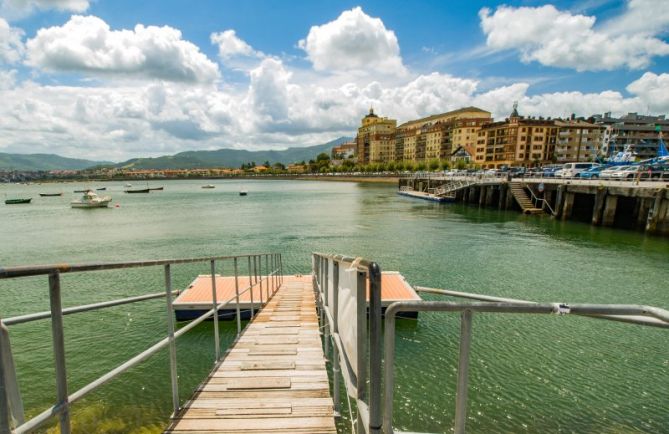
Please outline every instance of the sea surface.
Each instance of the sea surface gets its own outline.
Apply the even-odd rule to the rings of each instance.
[[[361,256],[377,261],[383,270],[398,270],[411,284],[545,302],[646,304],[669,309],[669,240],[631,232],[456,204],[436,204],[398,196],[393,185],[300,181],[212,181],[216,189],[201,189],[205,181],[151,182],[152,187],[164,185],[164,191],[130,195],[122,192],[124,182],[17,185],[0,184],[0,197],[33,196],[31,205],[0,205],[0,267],[31,264],[143,260],[270,252],[282,252],[286,273],[309,273],[311,251]],[[474,315],[467,428],[469,433],[669,433],[669,330],[571,316],[480,314]],[[421,313],[417,321],[403,320],[398,323],[394,428],[418,432],[451,432],[454,411],[459,329],[458,314]],[[69,389],[71,393],[165,337],[167,328],[165,299],[160,299],[64,317]],[[72,407],[74,433],[158,433],[165,427],[172,408],[167,357],[165,350],[107,384]],[[9,327],[23,400],[31,417],[55,402],[54,367],[49,320]],[[149,268],[61,275],[64,307],[165,290],[162,267]],[[214,354],[212,322],[205,322],[178,341],[179,392],[183,403],[212,367]],[[49,309],[47,277],[0,280],[0,318]],[[106,187],[113,200],[110,209],[70,209],[69,202],[82,187]],[[209,274],[208,263],[173,266],[174,288],[185,288],[197,274]],[[220,325],[224,348],[235,336],[234,322]],[[340,432],[350,432],[348,415],[339,422]],[[65,196],[40,198],[38,192],[61,192]],[[221,264],[224,275],[231,272],[232,263]],[[247,198],[237,195],[242,187],[249,191]]]

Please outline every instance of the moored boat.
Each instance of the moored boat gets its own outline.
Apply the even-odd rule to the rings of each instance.
[[[148,189],[151,191],[160,191],[164,190],[164,187],[162,186],[160,187],[154,187]]]
[[[38,194],[42,197],[52,197],[61,196],[64,194],[61,192],[59,193],[40,193]]]
[[[7,199],[5,200],[5,204],[9,205],[10,204],[27,204],[31,202],[32,198],[17,198],[15,199]]]
[[[109,203],[113,199],[109,196],[100,197],[92,190],[87,190],[84,194],[80,200],[71,202],[71,208],[98,208],[107,207]]]
[[[239,195],[242,196],[247,196],[248,192],[244,189],[242,189],[241,191],[240,189]]]
[[[124,190],[125,193],[149,193],[150,191],[149,187],[144,189]]]
[[[100,191],[105,191],[106,189],[106,187],[100,187],[102,188],[98,188],[95,190]]]
[[[208,185],[204,185],[200,188],[208,189],[212,189],[216,187],[212,184],[206,184]]]

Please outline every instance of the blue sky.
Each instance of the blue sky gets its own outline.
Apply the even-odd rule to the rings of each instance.
[[[229,147],[253,149],[314,145],[342,135],[354,135],[360,118],[371,104],[381,114],[403,121],[472,104],[491,111],[495,117],[504,117],[516,99],[522,114],[553,116],[586,115],[607,111],[618,113],[633,111],[658,114],[669,112],[669,13],[663,0],[515,1],[334,2],[330,1],[210,1],[0,0],[0,97],[12,103],[0,106],[0,152],[47,152],[116,160],[190,150]]]

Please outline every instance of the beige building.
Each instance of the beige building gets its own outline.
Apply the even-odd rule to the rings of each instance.
[[[448,159],[454,151],[460,147],[467,149],[472,155],[476,146],[478,132],[482,125],[492,120],[490,112],[472,106],[407,122],[398,127],[395,136],[395,161],[409,161],[422,162],[434,159]]]
[[[568,120],[556,120],[554,125],[558,127],[558,139],[555,148],[555,159],[557,163],[568,162],[592,161],[596,158],[602,139],[604,127],[587,122],[581,119],[570,119]]]
[[[357,160],[359,164],[382,163],[395,160],[395,131],[397,124],[397,120],[377,116],[371,107],[369,113],[362,120],[362,125],[358,130],[358,134],[356,138],[357,150]]]
[[[529,167],[541,164],[547,164],[553,162],[558,135],[558,129],[555,125],[553,120],[541,118],[536,119],[523,117],[518,114],[515,104],[514,109],[510,117],[502,121],[485,124],[478,133],[477,143],[474,155],[474,162],[485,168],[497,168],[501,166],[520,166]]]

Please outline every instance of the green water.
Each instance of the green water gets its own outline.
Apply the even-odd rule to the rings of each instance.
[[[384,270],[400,270],[412,284],[541,301],[649,304],[669,309],[669,240],[544,218],[456,205],[440,205],[397,196],[393,186],[347,183],[284,181],[244,181],[250,196],[239,197],[240,182],[218,181],[214,190],[201,189],[202,181],[165,181],[165,191],[134,195],[122,194],[122,183],[105,183],[119,208],[92,210],[69,209],[69,202],[82,184],[0,185],[0,194],[34,197],[32,205],[0,205],[0,266],[61,262],[117,261],[239,254],[270,251],[282,252],[287,273],[308,273],[311,251],[334,252],[375,259]],[[669,333],[665,330],[573,317],[480,314],[474,318],[470,379],[468,433],[591,433],[669,432]],[[400,321],[398,329],[394,426],[398,429],[427,432],[450,432],[453,416],[459,321],[454,314],[425,313],[416,321]],[[156,300],[64,317],[70,393],[161,339],[166,334],[165,300]],[[164,351],[96,391],[73,407],[74,432],[133,433],[161,432],[169,416],[171,405],[167,355]],[[10,326],[21,391],[28,414],[35,415],[54,403],[55,391],[49,321]],[[164,290],[163,270],[158,268],[62,275],[63,305],[69,306]],[[184,401],[213,365],[212,323],[205,323],[178,341],[180,395]],[[0,316],[5,317],[49,309],[46,277],[0,281]],[[207,264],[174,266],[174,288],[184,288],[198,273],[209,273]],[[221,324],[221,340],[225,346],[234,338],[234,324]],[[38,192],[64,191],[64,197],[40,198]],[[347,433],[348,421],[338,424]]]

